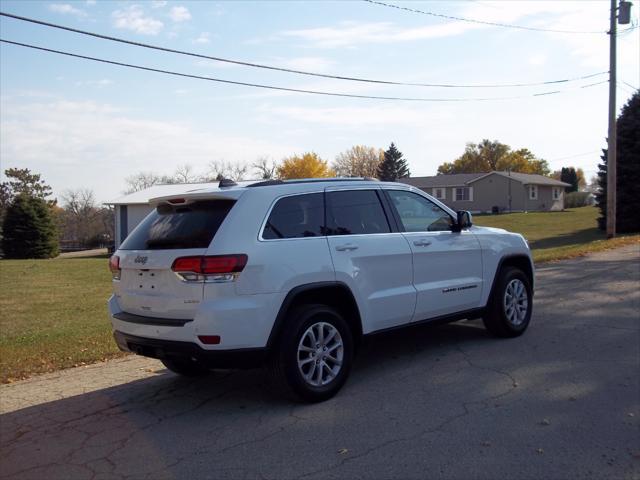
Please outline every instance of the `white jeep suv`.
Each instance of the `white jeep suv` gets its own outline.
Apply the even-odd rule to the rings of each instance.
[[[293,396],[306,401],[320,401],[332,397],[347,380],[357,344],[364,335],[419,323],[481,318],[489,332],[505,338],[523,334],[531,319],[534,273],[530,252],[524,237],[503,230],[473,226],[469,212],[455,212],[422,191],[407,185],[364,179],[309,180],[242,182],[221,181],[219,187],[190,190],[180,195],[153,199],[154,210],[139,224],[110,259],[114,293],[108,302],[115,338],[120,349],[161,360],[167,368],[182,375],[197,375],[216,368],[247,368],[267,365],[274,380]]]

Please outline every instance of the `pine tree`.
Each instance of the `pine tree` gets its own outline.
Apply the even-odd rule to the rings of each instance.
[[[377,177],[383,181],[395,181],[400,178],[404,178],[409,176],[410,172],[406,161],[403,157],[403,155],[392,142],[388,150],[384,152],[384,159],[380,164],[377,171]]]
[[[565,192],[574,192],[578,191],[579,184],[579,180],[578,175],[574,167],[562,167],[560,177],[560,181],[568,183],[572,186],[566,187]]]
[[[623,108],[621,113],[617,120],[617,140],[616,231],[622,233],[640,232],[640,176],[640,92],[636,92]],[[602,216],[597,220],[601,229],[606,229],[607,197],[607,150],[605,149],[602,157],[603,163],[599,165],[598,180],[601,190],[597,196],[598,205]]]
[[[45,200],[25,194],[17,195],[8,208],[4,220],[2,246],[5,258],[50,258],[55,256],[59,253],[57,229],[49,206]]]
[[[597,179],[599,187],[598,191],[595,193],[596,203],[600,211],[601,216],[597,220],[599,229],[606,230],[607,190],[607,158],[608,150],[603,148],[601,157],[602,163],[598,164],[598,168]]]

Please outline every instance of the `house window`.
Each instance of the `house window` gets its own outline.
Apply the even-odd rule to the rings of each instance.
[[[561,192],[559,188],[554,187],[553,190],[553,200],[559,200],[560,198],[560,194]]]
[[[537,200],[538,198],[538,186],[536,185],[529,185],[529,199],[532,200]]]
[[[456,187],[455,190],[455,200],[458,201],[468,201],[472,200],[472,191],[471,187]]]
[[[439,200],[445,200],[446,198],[446,189],[444,188],[434,188],[432,191],[435,198]]]

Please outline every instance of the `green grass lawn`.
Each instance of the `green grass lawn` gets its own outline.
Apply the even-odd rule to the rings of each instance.
[[[479,215],[474,217],[475,225],[501,228],[520,233],[527,239],[533,252],[534,260],[538,263],[583,255],[588,253],[640,242],[640,235],[623,236],[607,241],[604,232],[596,228],[596,220],[599,215],[599,210],[595,207],[583,207],[557,212],[543,212],[519,213],[496,215]]]
[[[0,381],[6,383],[35,374],[98,361],[121,355],[112,339],[106,303],[111,291],[111,277],[108,269],[107,257],[97,258],[61,258],[49,260],[0,260]],[[596,229],[597,208],[585,207],[562,212],[522,213],[474,217],[475,224],[502,228],[521,233],[528,239],[537,262],[570,257],[631,243],[640,243],[640,236],[621,237],[611,241],[604,240],[604,234]]]
[[[108,269],[108,259],[104,258],[90,258],[38,260],[0,260],[0,370],[0,380],[4,383],[30,375],[98,361],[120,355],[112,339],[106,304],[111,288],[111,275]]]

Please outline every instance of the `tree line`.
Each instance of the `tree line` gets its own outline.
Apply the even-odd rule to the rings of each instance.
[[[7,180],[0,184],[0,244],[4,258],[51,258],[59,255],[61,244],[69,243],[77,249],[105,246],[113,241],[114,233],[114,218],[113,209],[98,205],[91,189],[66,190],[61,196],[61,206],[53,195],[51,187],[42,179],[40,174],[34,173],[27,169],[10,168],[4,171]]]
[[[189,164],[178,166],[172,175],[161,175],[151,172],[140,172],[125,179],[125,193],[130,193],[148,188],[157,184],[194,183],[219,181],[224,178],[236,181],[259,178],[264,180],[277,179],[347,177],[360,177],[377,178],[384,181],[395,181],[401,178],[409,177],[410,173],[406,159],[393,142],[386,150],[362,145],[357,145],[337,155],[334,161],[330,163],[312,151],[283,158],[279,163],[265,156],[260,157],[253,163],[234,163],[222,160],[210,162],[203,173],[199,173]]]

